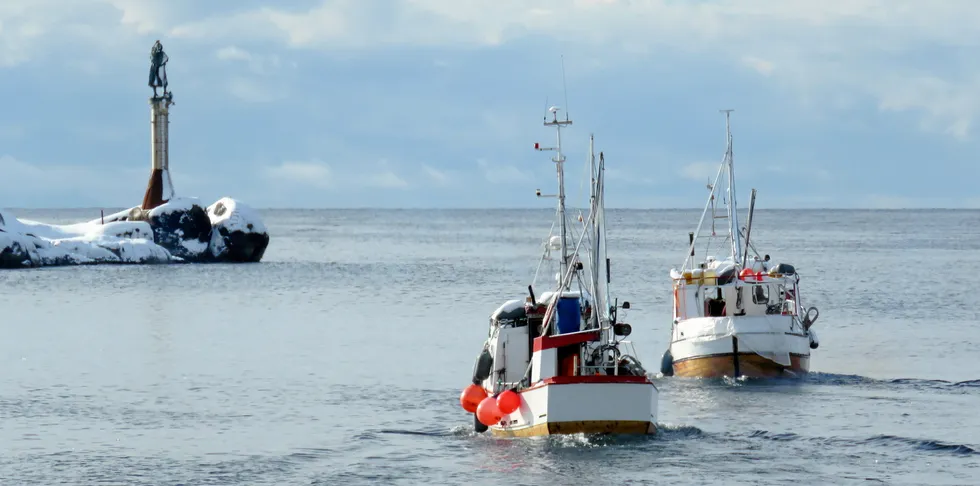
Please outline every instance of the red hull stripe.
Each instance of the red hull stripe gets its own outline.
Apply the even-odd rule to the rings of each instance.
[[[607,375],[581,375],[579,376],[559,376],[548,378],[543,380],[544,384],[550,385],[575,384],[592,384],[615,383],[649,383],[648,377],[643,376],[619,375],[621,376]]]
[[[643,384],[653,386],[655,385],[644,376],[621,376],[599,375],[584,375],[580,376],[558,376],[545,379],[534,384],[530,387],[518,392],[523,393],[550,385],[592,384]]]
[[[542,350],[562,347],[587,342],[599,340],[599,330],[592,331],[583,331],[572,333],[562,334],[554,336],[542,336],[534,339],[533,351],[537,352]]]

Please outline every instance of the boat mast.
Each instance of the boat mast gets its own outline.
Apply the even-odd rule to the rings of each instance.
[[[592,321],[596,323],[597,327],[601,327],[599,312],[605,306],[604,302],[601,306],[599,300],[600,281],[599,279],[601,238],[600,227],[601,222],[598,214],[592,220],[591,230],[593,243],[591,265],[593,299],[595,302]],[[596,212],[599,205],[600,191],[598,185],[599,181],[595,159],[594,146],[594,135],[590,134],[590,148],[589,152],[590,158],[590,210]]]
[[[738,220],[735,185],[735,176],[733,162],[732,137],[730,127],[730,113],[735,110],[729,109],[724,110],[719,110],[726,115],[726,141],[727,145],[726,154],[726,160],[728,168],[728,209],[729,233],[732,243],[731,249],[733,262],[738,265],[741,254],[741,241]]]
[[[597,169],[597,192],[596,238],[600,242],[596,244],[598,254],[601,249],[601,262],[606,265],[605,272],[604,300],[602,304],[602,309],[603,315],[608,321],[610,318],[610,309],[609,304],[610,300],[609,289],[611,277],[609,271],[609,260],[607,253],[604,249],[607,248],[605,220],[605,211],[604,200],[605,194],[604,185],[605,179],[604,172],[605,168],[604,155],[600,151],[599,163]],[[595,278],[597,283],[597,291],[598,293],[599,278],[597,273]],[[597,254],[597,268],[599,265],[599,257]]]
[[[558,213],[560,228],[561,252],[560,275],[565,275],[569,264],[568,255],[567,233],[568,231],[566,218],[565,201],[564,174],[563,166],[565,159],[561,149],[561,128],[572,123],[567,114],[565,120],[559,120],[557,113],[560,109],[554,106],[548,109],[552,116],[552,120],[548,121],[545,117],[544,126],[550,126],[555,127],[556,131],[557,145],[555,148],[541,148],[537,143],[535,148],[539,150],[556,150],[556,155],[552,160],[556,165],[559,189],[558,196]],[[562,290],[567,290],[572,282],[568,281]]]

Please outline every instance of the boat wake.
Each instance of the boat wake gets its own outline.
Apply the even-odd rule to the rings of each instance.
[[[435,430],[414,430],[386,429],[378,430],[377,434],[392,434],[440,438],[451,437],[492,441],[512,442],[516,444],[540,443],[559,448],[595,448],[636,447],[642,449],[646,446],[657,447],[665,442],[703,441],[724,444],[752,442],[770,443],[775,442],[795,442],[835,449],[850,449],[855,448],[899,450],[912,453],[946,454],[959,457],[970,456],[980,456],[980,450],[974,445],[951,443],[935,439],[906,437],[893,435],[878,435],[862,438],[807,436],[794,433],[781,433],[764,430],[756,430],[745,433],[719,433],[707,432],[697,427],[688,425],[659,424],[657,434],[629,436],[575,434],[540,437],[499,439],[473,432],[469,425],[458,425],[449,429]]]
[[[873,378],[856,375],[811,372],[801,377],[751,378],[743,376],[738,378],[725,377],[719,378],[681,378],[677,377],[665,378],[661,376],[656,377],[658,386],[665,388],[674,385],[688,386],[692,385],[701,386],[739,387],[744,386],[772,386],[785,385],[789,386],[810,385],[841,386],[852,386],[874,388],[891,388],[898,387],[957,393],[971,393],[975,391],[980,391],[980,379],[960,381],[953,381],[938,379],[905,378],[883,379]]]
[[[980,451],[973,447],[965,444],[955,444],[929,439],[920,439],[890,435],[877,435],[866,438],[808,437],[792,433],[773,433],[763,430],[757,430],[748,435],[748,438],[781,442],[800,441],[809,442],[823,446],[832,446],[841,448],[854,447],[872,447],[899,448],[919,452],[926,452],[945,453],[960,456],[971,456],[980,455]]]

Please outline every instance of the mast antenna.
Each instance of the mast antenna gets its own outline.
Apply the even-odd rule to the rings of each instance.
[[[570,120],[569,119],[569,108],[567,94],[567,86],[565,72],[564,62],[563,55],[561,55],[562,80],[563,84],[564,102],[566,114],[566,121]]]
[[[718,110],[726,115],[726,151],[725,158],[728,170],[728,192],[727,197],[729,228],[729,234],[732,246],[731,251],[732,260],[737,266],[742,252],[742,247],[741,236],[739,230],[735,184],[735,178],[733,162],[732,143],[732,138],[730,126],[730,113],[734,111],[733,109]]]

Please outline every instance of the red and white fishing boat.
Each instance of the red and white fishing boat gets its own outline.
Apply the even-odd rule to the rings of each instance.
[[[631,342],[622,340],[631,333],[631,326],[621,321],[630,304],[611,301],[609,295],[609,260],[605,255],[606,240],[604,210],[604,156],[600,153],[598,163],[590,150],[591,182],[590,210],[573,225],[566,215],[563,165],[565,160],[561,150],[561,129],[573,122],[558,119],[558,108],[552,107],[544,124],[557,130],[557,147],[546,149],[535,143],[536,150],[556,151],[558,194],[551,196],[538,193],[538,197],[557,197],[558,235],[549,235],[541,263],[551,260],[551,252],[559,251],[555,289],[535,297],[533,284],[529,285],[527,298],[507,301],[490,316],[489,335],[474,367],[473,383],[464,390],[460,399],[464,409],[473,413],[476,432],[490,431],[495,436],[521,437],[559,434],[653,434],[657,428],[658,390],[637,358]]]

